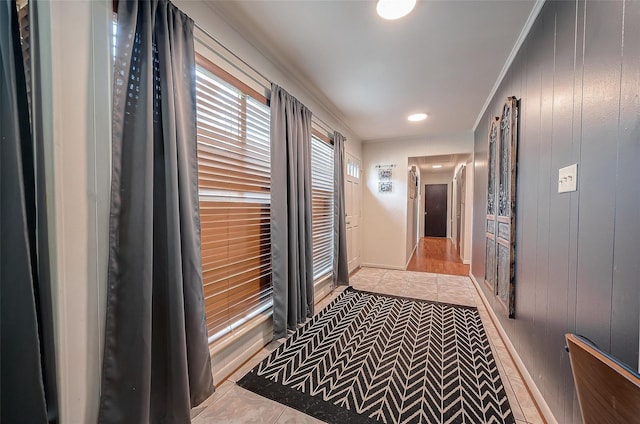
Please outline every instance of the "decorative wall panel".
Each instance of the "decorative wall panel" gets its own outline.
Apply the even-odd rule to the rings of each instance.
[[[509,97],[504,104],[501,112],[501,116],[493,118],[489,127],[488,170],[486,251],[485,268],[485,282],[497,297],[510,318],[515,317],[515,280],[515,215],[518,121],[518,100],[514,97]]]
[[[485,276],[484,280],[494,294],[497,292],[496,263],[496,231],[497,227],[496,222],[496,154],[498,153],[500,128],[500,118],[496,117],[491,120],[489,128],[488,143],[488,182],[487,199],[486,222],[486,246],[485,269]]]

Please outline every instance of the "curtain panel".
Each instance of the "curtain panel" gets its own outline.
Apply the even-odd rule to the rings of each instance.
[[[196,144],[196,117],[193,21],[166,0],[122,1],[118,2],[118,22],[113,99],[113,155],[107,307],[101,399],[99,417],[100,423],[190,423],[190,408],[202,402],[213,392],[213,386],[206,330],[201,266]]]
[[[334,262],[333,270],[334,274],[334,283],[338,285],[349,285],[349,277],[347,251],[346,230],[345,200],[344,187],[344,149],[345,137],[340,133],[336,131],[334,134],[334,224]]]
[[[19,422],[42,423],[57,422],[56,379],[52,324],[51,294],[46,216],[46,200],[44,196],[42,152],[41,145],[33,145],[28,94],[15,0],[0,2],[0,422]]]
[[[271,239],[272,257],[274,339],[286,337],[288,329],[293,329],[313,315],[314,303],[312,255],[311,172],[311,125],[312,113],[304,105],[276,84],[272,84],[270,105],[271,111]]]

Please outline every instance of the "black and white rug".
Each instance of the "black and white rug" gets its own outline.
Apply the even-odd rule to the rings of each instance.
[[[285,343],[246,375],[237,384],[249,390],[330,423],[515,423],[505,391],[478,312],[476,308],[370,293],[349,288],[327,307],[287,339]]]

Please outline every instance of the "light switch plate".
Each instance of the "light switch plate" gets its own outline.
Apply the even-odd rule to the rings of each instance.
[[[558,182],[558,193],[577,191],[577,163],[569,166],[559,169]]]

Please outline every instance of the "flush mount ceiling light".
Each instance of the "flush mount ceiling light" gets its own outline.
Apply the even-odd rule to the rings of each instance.
[[[437,168],[442,168],[442,165],[432,165],[432,168],[439,169]]]
[[[407,119],[412,122],[418,122],[426,119],[427,118],[427,114],[425,113],[414,113],[416,114],[409,115]]]
[[[395,20],[407,15],[412,11],[416,4],[416,0],[378,0],[376,8],[378,15],[384,19],[391,20]]]

